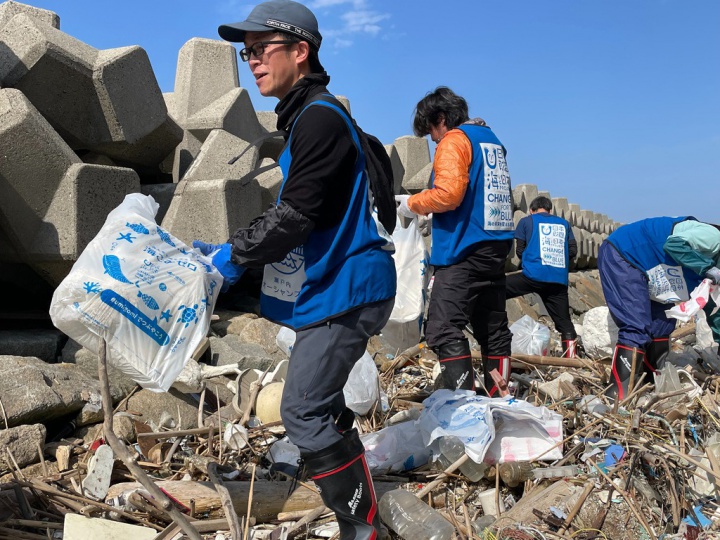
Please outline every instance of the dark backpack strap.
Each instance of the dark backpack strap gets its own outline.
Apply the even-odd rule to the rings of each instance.
[[[256,147],[260,145],[265,141],[272,138],[279,136],[283,136],[287,133],[283,130],[277,130],[265,134],[251,142],[249,144],[241,153],[228,161],[229,166],[233,164],[237,161],[251,148]]]
[[[322,93],[314,96],[310,101],[323,101],[334,105],[344,112],[350,120],[359,138],[362,151],[365,157],[366,169],[371,190],[378,215],[378,219],[389,234],[393,232],[396,222],[396,206],[394,198],[394,181],[392,163],[382,143],[375,137],[364,132],[357,124],[355,120],[339,100],[331,94]]]

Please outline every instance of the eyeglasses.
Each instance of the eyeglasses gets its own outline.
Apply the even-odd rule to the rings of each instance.
[[[248,62],[252,54],[257,58],[264,54],[266,46],[272,44],[292,44],[297,42],[289,40],[273,40],[271,41],[262,41],[254,43],[251,47],[244,48],[239,51],[239,55],[242,61]]]

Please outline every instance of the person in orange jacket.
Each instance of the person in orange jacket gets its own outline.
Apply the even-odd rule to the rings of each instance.
[[[414,119],[414,131],[417,136],[429,135],[437,145],[433,164],[432,187],[412,196],[397,196],[399,213],[408,217],[433,214],[431,262],[434,267],[434,282],[429,307],[426,337],[428,346],[437,353],[442,369],[435,388],[475,390],[473,369],[469,343],[463,332],[469,323],[482,351],[485,389],[490,397],[498,397],[500,392],[489,373],[495,368],[507,382],[510,372],[511,338],[505,305],[505,261],[512,244],[514,227],[510,177],[507,168],[505,148],[483,119],[469,119],[467,102],[447,87],[439,87],[417,103]]]

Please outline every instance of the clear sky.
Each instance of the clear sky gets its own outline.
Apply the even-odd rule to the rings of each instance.
[[[324,39],[320,57],[332,78],[330,90],[348,97],[357,123],[386,143],[411,132],[412,112],[417,101],[438,85],[447,85],[468,100],[472,116],[484,117],[507,148],[512,184],[533,183],[555,195],[623,222],[659,215],[693,215],[705,221],[720,222],[720,0],[507,0],[500,2],[478,0],[302,0],[316,12]],[[217,38],[217,25],[242,20],[257,2],[240,0],[37,0],[26,3],[58,12],[62,30],[98,49],[139,45],[147,51],[163,92],[173,91],[177,52],[191,37]],[[240,83],[249,89],[256,110],[273,110],[276,100],[259,97],[246,65],[240,65]]]

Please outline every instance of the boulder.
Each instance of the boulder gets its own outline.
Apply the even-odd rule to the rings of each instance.
[[[40,424],[33,424],[31,425],[23,425],[6,429],[0,431],[0,446],[3,450],[0,454],[0,466],[4,469],[15,469],[11,459],[8,455],[8,450],[12,455],[20,468],[40,461],[40,457],[38,449],[43,449],[46,435],[46,429],[44,425]]]
[[[59,364],[48,364],[37,358],[32,357],[0,356],[0,363],[3,367],[3,376],[0,380],[0,395],[10,426],[49,420],[72,413],[80,411],[89,400],[91,395],[100,393],[99,383],[87,375],[76,365],[63,363]]]
[[[585,314],[583,321],[582,341],[587,356],[593,359],[599,359],[613,354],[613,347],[617,340],[618,329],[610,315],[609,310],[606,306],[602,306],[591,309]]]
[[[38,358],[46,362],[54,362],[58,355],[62,343],[66,337],[60,332],[51,328],[50,330],[32,330],[0,331],[0,355],[19,356],[25,357],[30,356]]]

